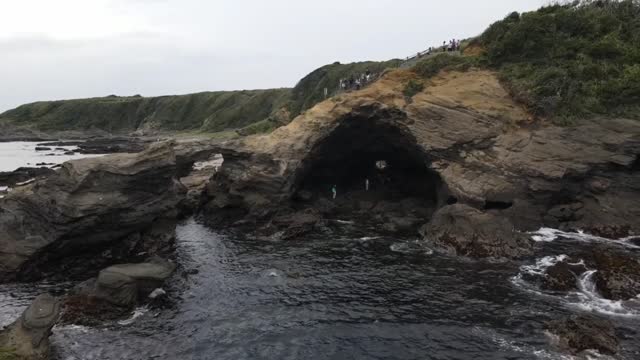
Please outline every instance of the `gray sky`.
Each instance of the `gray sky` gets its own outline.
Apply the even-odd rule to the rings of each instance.
[[[324,0],[320,1],[284,0],[0,0],[0,112],[27,102],[95,96],[141,94],[148,96],[216,90],[292,87],[299,79],[319,66],[336,61],[347,62],[405,57],[448,39],[469,37],[479,34],[491,23],[502,18],[512,11],[535,10],[549,0],[436,0]]]

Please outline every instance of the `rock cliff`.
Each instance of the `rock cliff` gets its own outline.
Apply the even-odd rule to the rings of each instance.
[[[507,218],[519,231],[548,226],[619,235],[640,231],[640,186],[640,123],[634,120],[610,119],[585,120],[572,127],[559,127],[532,120],[528,113],[512,100],[493,72],[473,69],[465,72],[442,72],[431,80],[424,89],[409,99],[402,94],[406,84],[418,76],[410,71],[393,70],[366,89],[341,95],[318,104],[287,125],[267,135],[248,137],[223,144],[225,163],[210,185],[208,211],[219,219],[243,219],[238,224],[267,222],[275,216],[319,207],[317,201],[332,198],[331,188],[336,186],[338,195],[333,204],[339,206],[348,199],[358,202],[400,202],[404,199],[413,199],[426,208],[419,219],[423,224],[429,222],[429,214],[448,204],[461,203]],[[367,205],[359,207],[375,218],[377,212],[368,210]],[[363,195],[367,179],[373,189]],[[385,205],[380,210],[382,216],[391,209]]]

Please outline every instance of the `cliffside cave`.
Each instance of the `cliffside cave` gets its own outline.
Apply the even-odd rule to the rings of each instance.
[[[301,170],[296,179],[296,199],[303,204],[331,201],[336,205],[338,213],[360,213],[373,220],[387,222],[391,218],[402,219],[405,224],[414,218],[419,223],[427,220],[440,203],[447,202],[447,194],[443,182],[438,174],[429,168],[429,160],[410,134],[405,134],[393,119],[351,116],[342,121],[340,125],[314,147],[304,162]],[[336,190],[336,198],[332,199],[334,185]]]

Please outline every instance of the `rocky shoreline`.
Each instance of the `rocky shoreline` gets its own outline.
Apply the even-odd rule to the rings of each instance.
[[[640,124],[631,120],[588,121],[571,129],[529,124],[528,115],[511,99],[493,74],[485,71],[445,74],[408,102],[402,92],[403,84],[414,76],[409,71],[392,71],[364,90],[324,101],[272,134],[242,138],[218,144],[205,141],[146,143],[133,141],[45,142],[41,147],[77,146],[88,154],[100,151],[126,153],[67,162],[56,170],[43,171],[36,182],[17,188],[0,201],[0,282],[43,279],[76,279],[84,282],[63,300],[65,322],[92,324],[127,313],[134,304],[154,293],[176,268],[171,261],[177,220],[194,214],[212,226],[240,231],[257,240],[294,240],[310,233],[321,233],[338,222],[351,221],[374,228],[377,233],[404,238],[420,237],[429,248],[452,256],[509,261],[536,253],[529,231],[545,227],[584,231],[614,239],[640,233]],[[595,249],[592,257],[559,262],[531,281],[553,291],[570,291],[581,277],[593,270],[597,290],[609,300],[633,301],[640,292],[640,268],[636,259],[615,252]],[[589,320],[573,319],[548,326],[575,352],[593,348],[614,354],[616,345],[609,330],[598,346],[579,336],[590,329]],[[4,178],[15,182],[33,174],[27,169]],[[193,168],[198,161],[215,165]]]

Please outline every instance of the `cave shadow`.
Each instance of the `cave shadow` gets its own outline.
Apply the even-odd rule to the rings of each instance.
[[[331,201],[339,214],[353,216],[359,213],[379,222],[386,217],[411,217],[426,222],[436,209],[451,200],[440,176],[430,168],[430,160],[417,143],[414,137],[393,119],[373,116],[366,117],[350,115],[343,119],[340,124],[324,139],[315,146],[304,161],[294,185],[294,199],[301,208],[320,201]],[[332,189],[335,185],[336,197],[334,200]]]

